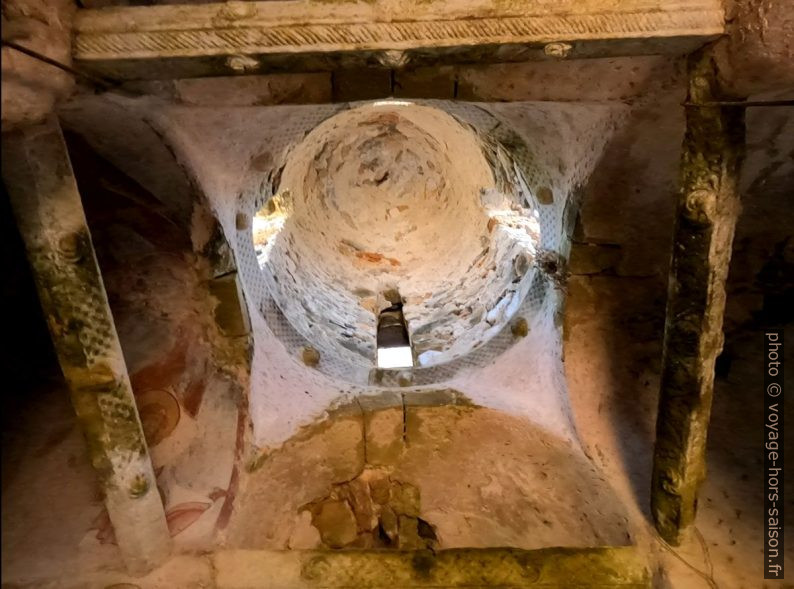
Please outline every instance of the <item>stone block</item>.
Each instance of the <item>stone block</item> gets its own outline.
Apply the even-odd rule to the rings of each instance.
[[[400,483],[395,481],[391,488],[389,504],[394,513],[401,516],[418,517],[420,512],[420,505],[421,501],[419,488],[407,483]]]
[[[398,548],[401,550],[413,550],[425,548],[425,542],[419,537],[418,530],[418,522],[416,518],[400,514],[398,522]]]
[[[284,589],[288,587],[298,589],[308,585],[301,577],[302,560],[304,552],[296,550],[286,551],[238,550],[224,550],[212,556],[215,572],[215,585],[220,589]]]
[[[369,413],[396,407],[402,408],[403,402],[402,396],[399,392],[387,391],[377,395],[363,395],[357,398],[361,408],[365,413]]]
[[[458,69],[458,98],[464,100],[489,101],[589,101],[632,100],[679,83],[682,79],[680,61],[660,56],[637,56],[633,57],[604,58],[563,61],[532,61],[481,66],[463,66]]]
[[[274,74],[270,75],[187,79],[177,80],[174,84],[174,93],[177,100],[187,104],[205,106],[250,106],[292,104],[309,104],[326,103],[331,101],[331,73],[301,73],[299,74]]]
[[[358,534],[356,518],[349,504],[345,501],[331,500],[320,504],[313,515],[312,524],[318,529],[324,544],[331,548],[341,548],[355,540]]]
[[[401,98],[413,98],[454,99],[456,90],[456,72],[452,66],[442,66],[440,67],[425,67],[412,70],[400,70],[395,72],[394,87],[394,96]]]
[[[465,404],[465,397],[456,391],[451,389],[435,389],[437,390],[417,391],[413,391],[404,393],[404,400],[406,407],[425,407],[449,405]]]
[[[369,465],[394,465],[398,460],[405,448],[404,435],[404,416],[402,408],[391,408],[372,413],[364,413],[366,436],[366,460]]]
[[[288,546],[290,550],[306,550],[320,547],[321,541],[321,537],[317,528],[312,525],[312,517],[310,511],[303,511],[296,517],[296,524],[290,536]]]
[[[392,93],[392,70],[375,68],[356,68],[340,70],[333,73],[333,102],[343,102],[369,100],[391,97]]]
[[[378,396],[362,396],[359,400],[363,413],[366,442],[366,459],[368,464],[385,466],[396,464],[405,448],[404,435],[404,415],[402,401],[402,396],[398,393],[389,392]]]
[[[616,244],[579,243],[573,242],[571,249],[569,264],[569,270],[571,274],[578,275],[598,274],[615,269],[621,260],[622,254],[622,248]]]

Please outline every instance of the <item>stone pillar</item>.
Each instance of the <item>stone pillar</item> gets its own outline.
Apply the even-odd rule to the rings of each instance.
[[[740,207],[737,189],[737,182],[744,142],[743,110],[739,108],[689,106],[686,111],[687,125],[681,164],[682,189],[678,201],[673,241],[672,263],[669,282],[660,396],[653,470],[651,504],[654,521],[661,536],[670,544],[678,545],[686,528],[694,522],[699,488],[705,477],[706,439],[712,400],[715,361],[723,346],[722,326],[725,303],[725,283],[728,272],[735,226]],[[698,52],[690,57],[689,103],[703,103],[722,99],[717,82],[716,68],[710,52]]]
[[[91,461],[97,473],[118,544],[128,570],[133,574],[141,574],[155,567],[169,555],[171,541],[128,375],[63,136],[56,118],[52,115],[42,122],[3,134],[2,149],[3,177],[32,268],[42,306],[61,367],[71,392],[72,402],[86,438]]]

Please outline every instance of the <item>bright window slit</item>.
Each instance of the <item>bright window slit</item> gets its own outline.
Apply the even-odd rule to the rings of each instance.
[[[403,347],[381,348],[377,349],[377,362],[378,368],[408,368],[413,366],[413,358],[411,346]]]

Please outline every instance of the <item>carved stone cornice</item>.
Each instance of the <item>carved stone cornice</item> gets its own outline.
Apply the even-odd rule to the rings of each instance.
[[[674,2],[659,0],[583,1],[563,0],[552,4],[541,0],[451,0],[429,3],[417,0],[332,3],[313,0],[279,0],[267,2],[233,2],[220,4],[129,7],[79,11],[73,50],[75,61],[96,71],[122,78],[148,78],[293,70],[321,70],[347,66],[374,65],[385,67],[478,61],[511,61],[538,58],[566,58],[657,53],[686,53],[724,32],[724,14],[719,0],[694,0]]]

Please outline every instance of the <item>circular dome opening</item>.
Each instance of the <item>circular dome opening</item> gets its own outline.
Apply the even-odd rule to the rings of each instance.
[[[519,181],[505,180],[517,174],[502,147],[488,144],[473,129],[437,108],[407,103],[372,103],[342,112],[321,123],[288,153],[276,194],[267,200],[254,217],[253,238],[259,264],[271,295],[291,325],[319,351],[359,365],[377,366],[380,324],[396,330],[399,320],[404,324],[413,367],[436,366],[467,354],[501,330],[518,308],[531,270],[540,231],[536,215],[524,204]],[[383,322],[383,312],[392,316]]]

